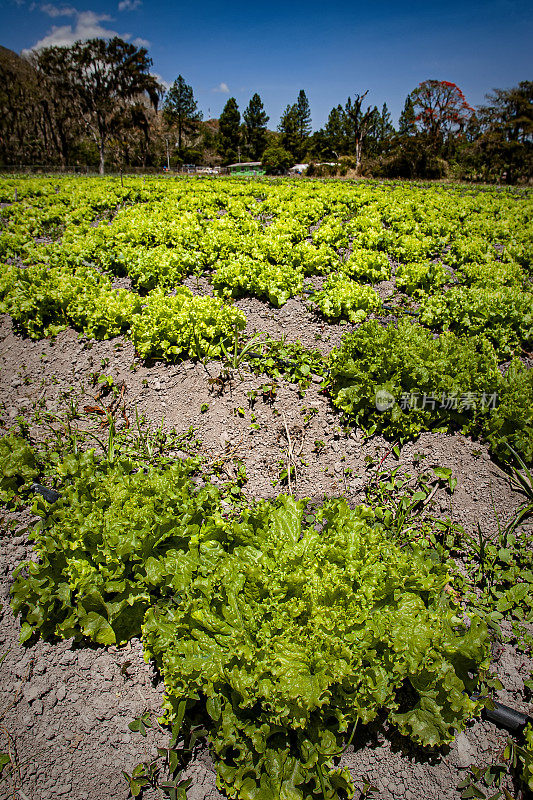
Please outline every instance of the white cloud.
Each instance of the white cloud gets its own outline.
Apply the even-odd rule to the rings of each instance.
[[[142,0],[121,0],[118,5],[118,9],[120,12],[125,11],[132,11],[138,8],[142,5]]]
[[[77,16],[75,24],[71,25],[53,26],[50,32],[33,46],[32,50],[39,50],[46,47],[55,46],[69,46],[73,44],[77,41],[84,41],[93,38],[110,38],[120,35],[115,31],[105,27],[100,23],[109,21],[113,18],[106,14],[101,14],[91,11],[84,11],[82,12],[75,12]],[[25,49],[24,53],[30,52]]]
[[[161,77],[162,76],[157,73],[153,72],[150,74],[156,79],[158,83],[162,85],[166,93],[169,90],[172,84]]]
[[[103,23],[110,22],[113,18],[108,14],[91,11],[79,11],[68,6],[59,7],[49,4],[40,7],[42,11],[52,17],[67,16],[75,16],[75,21],[71,24],[52,26],[51,30],[30,49],[22,51],[27,54],[34,50],[38,50],[52,46],[58,46],[69,47],[77,41],[84,41],[94,38],[100,38],[107,39],[118,36],[127,41],[131,40],[132,34],[120,34],[116,31],[107,27]],[[150,42],[143,38],[138,37],[131,41],[136,47],[150,47]],[[134,4],[137,0],[131,0]]]
[[[53,18],[64,16],[74,16],[78,13],[75,8],[68,6],[56,6],[52,4],[44,4],[39,7],[42,12]]]
[[[139,48],[142,47],[148,48],[151,44],[151,42],[141,37],[136,37],[136,38],[132,40],[132,44]]]
[[[229,93],[229,88],[228,86],[225,82],[221,82],[218,86],[212,89],[213,92],[218,93],[225,93],[225,94]]]

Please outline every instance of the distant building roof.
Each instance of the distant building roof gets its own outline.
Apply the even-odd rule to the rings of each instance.
[[[233,164],[228,165],[228,169],[240,167],[247,168],[260,167],[262,162],[258,161],[254,162],[241,162]]]

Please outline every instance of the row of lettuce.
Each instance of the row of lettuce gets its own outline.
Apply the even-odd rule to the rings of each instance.
[[[116,435],[113,449],[101,454],[55,439],[35,447],[14,433],[0,439],[0,502],[12,507],[28,502],[35,479],[60,491],[53,505],[38,496],[32,508],[39,521],[33,529],[34,555],[17,569],[12,590],[12,607],[21,617],[21,640],[74,638],[106,645],[122,645],[134,637],[142,637],[146,657],[154,660],[165,683],[164,710],[174,745],[191,727],[207,735],[216,766],[218,787],[239,800],[283,796],[301,800],[338,800],[354,796],[353,775],[337,766],[337,758],[363,725],[385,719],[419,746],[434,747],[450,742],[482,705],[471,698],[473,690],[483,691],[490,659],[490,639],[484,614],[493,629],[503,619],[520,623],[531,616],[532,556],[525,531],[513,530],[492,579],[472,592],[472,575],[483,559],[458,527],[454,534],[449,519],[420,518],[417,508],[431,490],[400,479],[392,490],[390,472],[384,472],[368,485],[364,503],[352,510],[343,498],[310,503],[282,495],[272,501],[249,501],[234,483],[214,487],[207,463],[198,455],[177,460],[171,456],[172,438],[149,457],[128,428]],[[533,789],[533,730],[528,728],[519,766],[523,782]],[[135,790],[151,785],[143,770],[127,778]],[[440,486],[449,486],[449,470],[434,469]],[[180,759],[174,759],[175,778],[178,782]],[[459,568],[450,555],[462,556],[463,566]]]
[[[423,542],[399,542],[391,535],[383,508],[364,504],[352,510],[344,500],[328,500],[309,513],[304,502],[283,495],[273,502],[240,503],[234,512],[220,488],[193,480],[199,459],[154,463],[148,470],[117,446],[113,460],[82,450],[51,459],[49,452],[37,452],[15,436],[0,440],[1,500],[23,494],[34,478],[60,480],[61,497],[52,507],[40,498],[33,507],[42,519],[34,532],[35,558],[18,568],[12,592],[12,607],[22,616],[21,639],[78,637],[105,645],[119,645],[142,635],[146,657],[154,659],[165,682],[164,710],[167,722],[205,725],[217,772],[217,785],[233,799],[288,797],[298,800],[336,800],[353,796],[354,786],[349,771],[333,764],[357,726],[373,721],[386,710],[389,721],[417,744],[432,746],[450,742],[482,705],[469,697],[489,665],[489,639],[486,625],[475,615],[467,627],[447,589],[451,578],[446,559],[430,558]]]
[[[91,337],[110,338],[129,331],[140,355],[156,357],[200,355],[191,343],[195,340],[194,330],[204,339],[210,336],[214,347],[213,354],[217,354],[216,338],[227,335],[228,327],[242,329],[245,324],[244,315],[221,296],[198,297],[181,284],[170,291],[159,285],[144,295],[113,286],[112,276],[87,262],[75,267],[55,264],[46,261],[26,267],[5,266],[0,277],[0,308],[11,315],[26,333],[35,338],[54,334],[69,325]],[[435,331],[449,330],[457,334],[482,334],[489,339],[502,359],[531,348],[533,340],[533,294],[528,284],[490,285],[489,273],[494,279],[495,271],[477,269],[482,285],[453,287],[448,290],[425,294],[417,305],[415,314],[422,325]],[[352,280],[343,273],[335,273],[328,277],[322,289],[313,293],[313,301],[326,319],[347,319],[354,323],[361,323],[371,314],[384,314],[383,301],[373,287]],[[143,318],[148,314],[153,318],[156,307],[171,321],[167,331],[157,322],[151,342],[146,341]],[[393,309],[398,313],[411,310],[395,301]],[[243,275],[250,277],[252,270],[243,265]]]
[[[520,346],[529,347],[533,336],[531,269],[533,250],[532,205],[529,194],[479,193],[420,187],[311,185],[215,183],[187,180],[164,185],[158,180],[128,188],[86,180],[83,194],[79,182],[28,182],[34,193],[21,180],[21,198],[1,208],[0,258],[9,263],[33,266],[26,278],[43,292],[43,270],[52,268],[50,293],[58,295],[54,284],[65,275],[66,282],[89,281],[92,296],[98,290],[111,336],[127,328],[136,300],[97,277],[101,273],[113,277],[128,276],[134,291],[145,295],[156,289],[172,293],[188,274],[207,274],[216,294],[224,299],[250,293],[278,306],[303,291],[307,277],[318,274],[327,276],[322,289],[312,293],[313,307],[327,319],[345,319],[357,323],[383,306],[374,284],[392,279],[397,304],[417,308],[421,323],[436,330],[449,329],[457,333],[485,333],[502,356],[508,356]],[[11,271],[4,276],[3,286],[17,283],[18,272]],[[69,323],[68,307],[63,304],[58,313]],[[37,307],[37,323],[27,320],[38,336],[40,315]],[[4,197],[13,195],[13,187],[4,186]],[[47,233],[57,237],[53,242],[42,241]],[[114,214],[110,224],[101,221]]]
[[[101,339],[126,334],[142,358],[218,358],[246,325],[246,317],[231,301],[231,294],[250,293],[269,298],[277,306],[302,289],[306,275],[329,273],[321,290],[313,293],[312,302],[327,319],[347,318],[363,325],[326,359],[313,357],[314,369],[326,377],[334,404],[358,425],[401,441],[423,430],[454,427],[485,438],[502,458],[509,443],[528,463],[532,457],[533,379],[520,357],[531,347],[533,320],[531,281],[531,201],[528,193],[475,192],[406,186],[262,183],[138,180],[130,188],[111,181],[42,181],[5,181],[2,196],[12,201],[1,209],[4,222],[1,244],[6,265],[0,277],[0,309],[10,314],[23,331],[35,338],[52,335],[69,325],[89,337]],[[397,294],[390,301],[400,322],[384,327],[365,318],[383,313],[383,303],[372,284],[393,277]],[[208,274],[217,296],[195,295],[180,282],[189,273]],[[389,408],[376,408],[376,394],[386,392],[395,400]],[[424,405],[400,403],[402,398],[411,395],[435,399]],[[116,277],[128,275],[134,291],[114,287]],[[269,372],[268,352],[264,348],[264,372]],[[494,403],[481,403],[482,396],[498,398]]]

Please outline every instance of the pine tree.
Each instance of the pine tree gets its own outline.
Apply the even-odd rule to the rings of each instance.
[[[346,141],[346,122],[344,108],[340,104],[331,110],[324,131],[324,137],[327,147],[332,154],[337,158],[344,152]]]
[[[245,133],[247,149],[252,159],[256,161],[260,159],[266,147],[267,141],[267,130],[266,126],[269,118],[265,111],[259,94],[255,93],[251,99],[243,115],[245,126]]]
[[[376,157],[382,154],[387,148],[395,131],[392,122],[391,116],[388,110],[386,103],[384,103],[380,112],[377,107],[374,107],[366,136],[365,150],[369,156]]]
[[[281,144],[283,148],[291,154],[293,158],[298,159],[300,155],[300,147],[301,141],[297,105],[288,105],[282,114],[278,128],[281,134]]]
[[[394,127],[392,123],[392,117],[385,102],[382,107],[380,122],[380,138],[382,142],[388,139],[394,135],[395,131]]]
[[[288,105],[282,115],[278,129],[282,135],[282,146],[293,155],[294,158],[298,160],[302,158],[306,151],[311,130],[311,114],[308,100],[304,90],[300,90],[298,97],[297,102],[292,105]]]
[[[311,115],[309,103],[305,92],[302,88],[299,93],[296,105],[298,124],[298,131],[302,141],[308,138],[311,132]]]
[[[163,112],[166,122],[171,125],[176,125],[178,138],[178,150],[181,157],[183,149],[183,137],[196,131],[199,123],[202,118],[202,114],[198,109],[196,100],[194,98],[192,87],[186,84],[184,79],[180,74],[168,92],[165,99],[163,107]]]
[[[411,136],[416,134],[416,122],[413,102],[410,93],[405,100],[404,107],[399,119],[399,125],[398,132],[400,136]]]
[[[223,159],[223,163],[227,165],[233,162],[237,159],[241,141],[241,135],[240,122],[241,118],[236,99],[234,97],[230,97],[224,107],[219,119],[219,136],[218,149]]]
[[[382,118],[381,114],[376,106],[374,106],[370,113],[364,137],[365,141],[365,154],[371,157],[376,157],[381,152],[382,128]]]

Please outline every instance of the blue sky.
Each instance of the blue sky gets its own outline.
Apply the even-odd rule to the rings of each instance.
[[[396,122],[408,92],[424,79],[434,78],[456,82],[472,106],[483,102],[485,93],[496,87],[510,87],[522,80],[532,79],[533,4],[520,0],[395,2],[391,0],[282,2],[275,0],[258,5],[246,2],[201,0],[197,3],[150,2],[146,0],[35,2],[27,0],[0,0],[0,44],[18,52],[48,44],[69,44],[77,39],[116,34],[146,48],[153,60],[153,72],[170,84],[180,72],[192,87],[205,118],[218,116],[229,96],[236,96],[242,112],[254,92],[259,91],[270,119],[269,127],[275,128],[286,105],[295,101],[299,90],[304,88],[310,101],[314,129],[323,126],[332,106],[345,102],[348,96],[369,89],[368,102],[379,107],[386,102]]]

